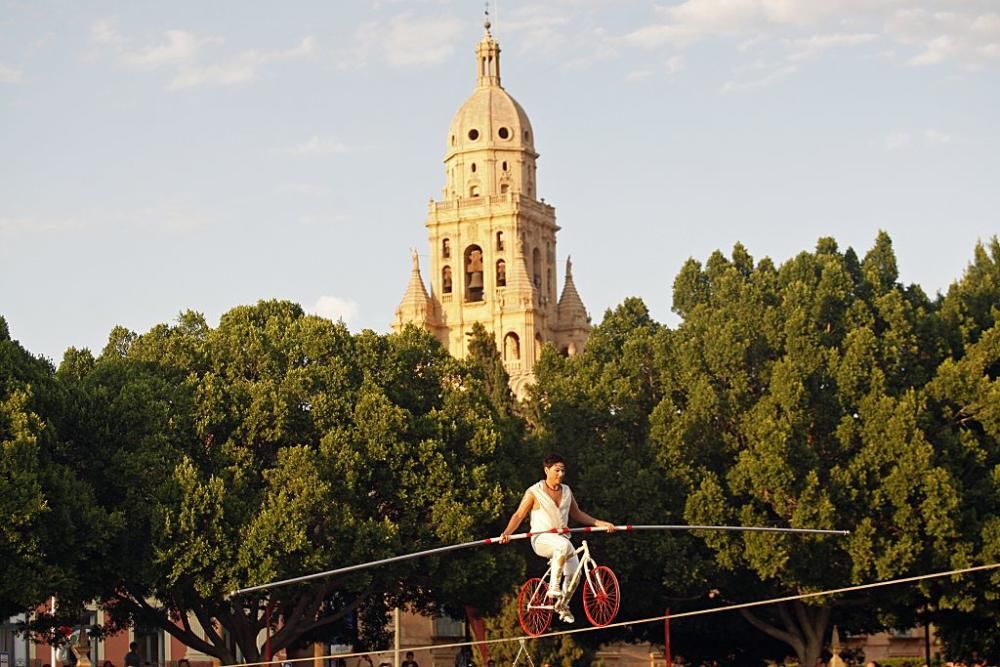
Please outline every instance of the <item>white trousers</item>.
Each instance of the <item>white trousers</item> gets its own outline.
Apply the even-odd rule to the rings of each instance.
[[[569,579],[576,571],[579,564],[579,560],[575,552],[575,548],[570,540],[560,535],[551,533],[546,533],[533,537],[531,546],[537,555],[550,560],[551,574],[551,583],[553,587],[559,585],[560,577],[560,568],[567,578],[563,582],[563,588],[568,583]]]

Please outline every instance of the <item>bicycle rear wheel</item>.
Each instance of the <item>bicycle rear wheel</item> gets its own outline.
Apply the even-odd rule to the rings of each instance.
[[[552,609],[542,609],[537,607],[551,604],[546,598],[548,584],[538,577],[529,579],[522,585],[518,599],[518,617],[522,628],[529,636],[536,636],[545,632],[551,623],[552,615]]]
[[[618,612],[620,601],[620,593],[617,578],[611,569],[605,566],[597,566],[585,581],[583,595],[583,602],[585,613],[591,624],[598,627],[607,625],[612,622]],[[592,580],[594,585],[590,586]]]

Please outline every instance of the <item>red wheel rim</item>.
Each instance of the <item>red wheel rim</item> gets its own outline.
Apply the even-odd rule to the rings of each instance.
[[[618,581],[612,570],[605,566],[598,566],[592,571],[590,579],[585,580],[583,595],[584,610],[589,621],[595,626],[604,626],[612,622],[616,615],[619,608],[620,596]],[[592,578],[594,586],[590,586]]]
[[[539,578],[530,578],[522,585],[518,599],[518,616],[520,624],[525,633],[531,636],[536,636],[544,633],[551,623],[552,609],[541,609],[536,607],[542,605],[551,605],[546,599],[548,584]]]

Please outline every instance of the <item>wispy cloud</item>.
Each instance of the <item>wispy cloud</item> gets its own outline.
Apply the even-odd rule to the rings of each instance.
[[[91,41],[97,44],[119,44],[125,42],[125,37],[119,32],[117,19],[113,17],[105,17],[96,20],[91,23],[89,30]]]
[[[0,63],[0,83],[5,83],[10,84],[19,83],[22,79],[22,70]]]
[[[927,128],[918,131],[898,130],[889,133],[884,140],[884,145],[887,150],[893,151],[915,147],[921,145],[927,146],[934,145],[942,146],[952,144],[955,140],[954,135],[932,128]]]
[[[758,34],[740,43],[737,47],[739,51],[744,52],[749,51],[771,40],[767,34]]]
[[[683,70],[685,66],[683,57],[679,55],[675,55],[669,58],[665,64],[665,68],[668,74],[674,74]]]
[[[753,46],[754,41],[766,40],[766,33],[775,28],[808,26],[816,23],[836,12],[835,3],[816,2],[812,0],[687,0],[677,5],[656,8],[656,20],[627,34],[625,40],[635,45],[650,48],[666,44],[682,47],[713,36],[739,36],[741,45]],[[746,39],[747,34],[754,35],[749,43]]]
[[[884,142],[885,148],[890,151],[897,150],[910,146],[912,142],[912,137],[911,133],[903,131],[895,131],[886,136]]]
[[[644,68],[642,69],[634,70],[626,74],[625,80],[629,82],[636,82],[645,80],[651,77],[655,73],[653,69],[649,68]]]
[[[968,69],[979,69],[986,66],[1000,64],[1000,14],[993,12],[976,13],[973,8],[953,7],[936,11],[922,8],[909,8],[896,10],[886,22],[887,33],[898,43],[916,49],[916,53],[906,61],[914,66],[931,66],[953,61]]]
[[[47,219],[24,217],[6,217],[0,216],[0,236],[18,236],[32,234],[43,234],[63,232],[80,229],[84,226],[78,218],[59,218]]]
[[[351,44],[336,54],[336,61],[339,66],[347,68],[365,66],[374,59],[399,68],[437,65],[450,59],[455,50],[456,42],[466,26],[465,22],[455,17],[444,16],[436,17],[421,17],[405,12],[382,22],[366,22],[357,28]]]
[[[182,66],[168,86],[171,91],[205,84],[230,85],[248,82],[256,79],[260,69],[269,64],[301,58],[314,52],[316,48],[316,40],[311,36],[306,36],[296,46],[283,50],[248,50],[217,63],[205,64],[186,64]]]
[[[797,65],[785,63],[777,64],[762,64],[757,68],[748,69],[749,74],[743,75],[739,78],[728,80],[720,87],[719,92],[723,94],[729,94],[753,90],[768,87],[793,75],[800,69]]]
[[[132,51],[126,51],[123,55],[124,62],[131,66],[152,68],[165,67],[188,67],[196,60],[205,46],[222,44],[223,40],[217,37],[199,38],[191,33],[180,30],[169,30],[164,33],[164,40],[160,43]]]
[[[946,145],[951,144],[953,140],[953,136],[935,129],[928,128],[923,131],[924,139],[929,143]]]
[[[346,324],[350,324],[360,313],[360,307],[358,303],[352,299],[325,295],[320,297],[309,310],[309,312],[334,321],[342,321]]]
[[[833,49],[856,49],[866,58],[892,53],[892,60],[915,66],[930,66],[952,63],[970,69],[1000,65],[1000,15],[985,2],[958,3],[947,0],[925,0],[920,8],[911,8],[900,0],[839,0],[835,2],[819,2],[815,0],[685,0],[676,4],[655,7],[646,24],[633,27],[620,38],[621,44],[646,50],[669,49],[679,53],[699,42],[710,39],[730,44],[735,53],[767,49],[768,56],[776,62],[766,76],[751,80],[734,77],[722,86],[723,93],[762,87],[783,79]],[[647,66],[628,75],[634,79],[646,76]]]
[[[629,82],[643,81],[658,74],[663,74],[669,77],[681,72],[685,67],[684,57],[680,55],[674,55],[666,60],[662,67],[658,68],[643,68],[631,71],[626,75],[625,80]]]
[[[174,29],[164,32],[159,40],[151,44],[136,46],[135,40],[122,34],[115,18],[104,18],[91,23],[90,34],[92,43],[113,51],[121,64],[130,68],[170,72],[167,90],[175,91],[202,85],[215,85],[228,86],[254,81],[263,67],[275,63],[306,57],[317,51],[317,43],[313,36],[304,36],[297,45],[285,49],[250,49],[231,54],[215,54],[225,43],[224,38],[217,36],[202,37],[184,30]]]
[[[337,138],[333,137],[324,137],[317,135],[313,135],[305,141],[288,148],[285,152],[291,155],[318,155],[341,154],[349,152],[349,148]]]
[[[789,40],[789,45],[793,51],[787,56],[788,60],[795,62],[812,59],[824,52],[835,48],[856,46],[873,42],[880,37],[875,33],[834,33],[832,34],[819,34],[804,38]]]
[[[805,63],[832,49],[855,47],[879,40],[879,33],[873,30],[850,32],[828,29],[841,25],[845,9],[859,4],[861,0],[846,0],[836,3],[816,2],[812,0],[687,0],[676,5],[656,7],[652,21],[625,34],[622,39],[623,43],[648,50],[667,48],[679,52],[698,42],[708,39],[728,41],[737,52],[763,51],[765,46],[771,63],[752,71],[742,68],[720,86],[720,93],[730,93],[752,90],[770,86],[795,74]]]

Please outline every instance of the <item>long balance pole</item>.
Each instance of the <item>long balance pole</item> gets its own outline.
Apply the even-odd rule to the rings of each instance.
[[[457,544],[439,547],[316,573],[234,590],[229,594],[232,596],[294,584],[325,577],[348,573],[381,565],[483,545],[500,544],[500,537],[493,537]],[[633,532],[638,531],[714,531],[776,533],[819,535],[849,535],[851,531],[841,530],[783,528],[778,527],[689,525],[615,525],[615,531]],[[518,533],[510,535],[510,540],[520,540],[544,533],[564,534],[569,533],[599,533],[608,532],[606,528],[584,527],[551,529],[547,531]]]

